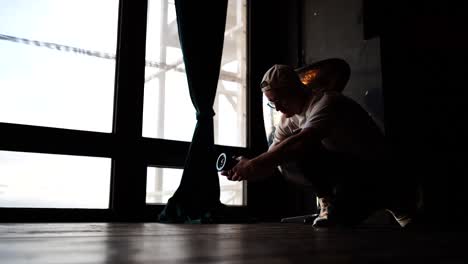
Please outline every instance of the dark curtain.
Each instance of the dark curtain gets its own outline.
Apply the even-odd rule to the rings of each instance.
[[[206,1],[176,0],[175,4],[180,42],[183,54],[189,89],[192,102],[196,110],[197,123],[187,157],[181,182],[176,192],[169,200],[166,206],[159,216],[160,222],[177,223],[189,223],[209,221],[211,214],[222,206],[219,199],[220,193],[219,180],[215,165],[216,158],[214,150],[213,107],[220,70],[227,10],[227,0]]]

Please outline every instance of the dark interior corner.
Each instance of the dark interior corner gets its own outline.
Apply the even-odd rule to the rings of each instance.
[[[466,4],[431,3],[409,5],[404,9],[400,9],[393,5],[384,10],[381,33],[383,85],[388,139],[392,147],[392,156],[396,158],[393,164],[397,166],[404,165],[403,169],[411,171],[424,190],[426,208],[428,215],[436,215],[445,210],[453,212],[453,217],[441,219],[433,219],[437,222],[447,224],[457,223],[463,225],[467,220],[466,199],[463,194],[468,187],[466,179],[466,157],[464,153],[466,148],[466,124],[467,112],[462,105],[467,92],[463,89],[467,82],[466,68],[463,64],[468,57],[467,51],[463,48],[467,42],[465,31],[466,19],[462,13],[467,10]]]

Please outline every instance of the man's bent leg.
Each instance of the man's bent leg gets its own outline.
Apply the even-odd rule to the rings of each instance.
[[[329,221],[329,216],[331,209],[332,205],[331,201],[332,201],[333,186],[329,184],[328,180],[322,180],[322,178],[314,179],[308,179],[304,173],[304,167],[295,162],[288,162],[290,163],[285,163],[278,167],[280,171],[287,181],[305,187],[309,187],[314,193],[317,197],[318,205],[320,212],[317,214],[311,215],[304,219],[304,223],[312,223],[316,227],[318,218],[320,222],[320,226],[327,226],[331,224],[331,221]]]
[[[308,153],[303,159],[296,162],[291,162],[280,165],[280,170],[286,179],[287,180],[296,184],[308,187],[310,187],[317,197],[318,199],[319,212],[318,217],[314,219],[314,226],[318,227],[322,227],[335,225],[334,212],[333,206],[335,197],[334,192],[334,188],[337,184],[339,174],[335,173],[337,165],[333,155],[331,155],[320,147],[319,147]]]
[[[376,210],[381,202],[379,196],[379,189],[376,184],[379,180],[367,163],[348,155],[329,152],[322,152],[319,157],[315,157],[314,162],[310,163],[304,163],[303,171],[308,179],[315,184],[321,207],[321,217],[316,218],[314,222],[314,226],[319,227],[325,227],[332,226],[337,224],[350,226],[358,224],[362,222]]]

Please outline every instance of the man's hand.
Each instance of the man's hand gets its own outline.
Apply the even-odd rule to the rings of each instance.
[[[239,162],[230,170],[221,172],[222,175],[227,176],[228,179],[232,181],[255,180],[273,175],[276,166],[289,160],[293,160],[304,155],[310,147],[315,146],[316,145],[311,143],[318,143],[323,139],[321,131],[315,127],[308,127],[297,131],[298,133],[288,137],[280,142],[269,148],[269,150],[252,159],[248,159],[243,157],[238,158]]]
[[[239,162],[230,170],[221,172],[222,175],[227,176],[227,179],[234,181],[251,180],[255,180],[268,177],[273,174],[274,170],[274,166],[272,166],[261,164],[252,159],[248,159],[244,157],[238,157]]]

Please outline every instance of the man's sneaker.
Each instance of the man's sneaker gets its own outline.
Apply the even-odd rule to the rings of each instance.
[[[423,208],[423,195],[422,190],[420,186],[418,186],[417,191],[413,196],[406,197],[406,200],[400,202],[400,204],[391,208],[387,208],[386,210],[391,213],[399,225],[404,228],[409,226],[414,223],[416,219],[421,212]]]
[[[404,212],[399,212],[398,210],[392,209],[386,209],[388,212],[392,214],[392,215],[400,226],[404,228],[412,222],[413,222],[413,218],[412,214]]]
[[[318,198],[319,208],[320,206],[320,212],[318,216],[314,219],[312,226],[315,227],[328,227],[335,226],[336,224],[335,218],[333,214],[334,214],[334,207],[330,198],[328,197],[324,197],[322,198]]]

